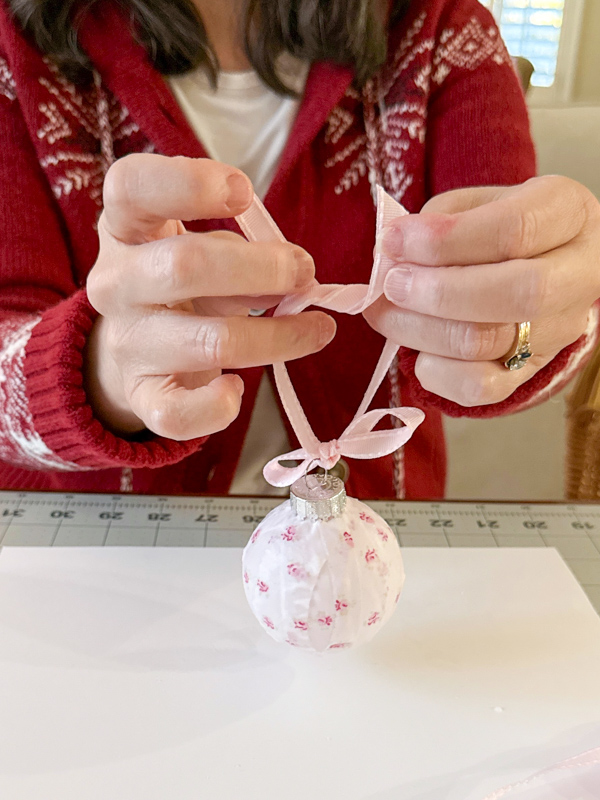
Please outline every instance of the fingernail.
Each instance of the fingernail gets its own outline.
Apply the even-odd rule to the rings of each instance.
[[[231,375],[235,379],[236,387],[241,395],[239,396],[243,395],[245,389],[245,385],[243,380],[239,375],[235,374]]]
[[[253,188],[249,179],[245,176],[239,173],[232,173],[227,179],[227,184],[229,192],[228,196],[225,201],[227,207],[233,216],[240,214],[247,209],[251,202],[253,197]]]
[[[336,335],[337,325],[334,319],[328,315],[322,313],[319,325],[319,343],[321,347],[323,347],[330,343]]]
[[[404,251],[404,234],[401,227],[392,227],[390,226],[384,231],[381,243],[381,248],[384,254],[389,257],[398,259],[403,257]]]
[[[384,287],[385,296],[393,303],[400,304],[406,300],[410,291],[412,280],[412,269],[402,267],[390,270],[385,278]]]
[[[313,259],[308,253],[301,248],[295,248],[293,253],[296,264],[296,271],[295,286],[298,288],[303,287],[314,279],[315,272],[315,268]]]

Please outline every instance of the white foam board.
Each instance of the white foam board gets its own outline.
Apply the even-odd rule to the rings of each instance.
[[[360,650],[312,656],[270,641],[247,609],[241,582],[239,549],[131,548],[5,548],[0,555],[0,797],[12,800],[404,800],[481,800],[489,791],[600,743],[600,620],[555,550],[405,549],[407,583],[396,614],[378,638]]]

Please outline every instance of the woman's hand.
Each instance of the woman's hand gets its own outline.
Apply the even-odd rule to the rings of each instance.
[[[89,301],[100,314],[92,332],[86,354],[86,382],[88,395],[100,420],[118,433],[134,433],[145,428],[174,440],[187,440],[224,429],[238,416],[244,384],[236,374],[221,375],[222,369],[236,369],[295,359],[320,350],[335,336],[335,322],[326,314],[314,311],[278,319],[248,317],[249,309],[274,305],[280,296],[300,290],[314,278],[314,262],[302,248],[286,243],[248,243],[242,237],[226,232],[187,234],[180,220],[228,218],[247,210],[253,195],[250,182],[240,171],[213,161],[140,154],[118,160],[107,173],[104,189],[104,210],[99,222],[100,252],[87,281]]]
[[[388,227],[379,246],[399,264],[386,276],[385,295],[364,314],[371,326],[400,345],[420,351],[416,364],[416,376],[425,389],[466,407],[501,402],[585,332],[591,305],[600,297],[600,204],[585,187],[567,178],[551,176],[532,179],[520,186],[471,188],[448,192],[429,201],[420,214],[399,218]],[[531,321],[531,356],[522,370],[509,371],[501,361],[514,348],[518,322]]]

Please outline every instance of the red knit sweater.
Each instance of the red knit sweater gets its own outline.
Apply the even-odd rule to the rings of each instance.
[[[83,349],[95,316],[83,288],[98,251],[97,225],[104,174],[112,158],[141,151],[201,158],[205,154],[162,77],[153,69],[144,50],[135,43],[127,19],[107,0],[102,0],[86,18],[80,38],[96,69],[96,85],[83,91],[67,82],[16,28],[3,1],[0,5],[0,198],[0,487],[101,491],[122,491],[124,473],[129,490],[160,493],[226,492],[233,476],[262,370],[242,370],[246,388],[241,416],[227,431],[206,440],[177,443],[150,435],[130,441],[114,436],[95,418],[82,387]],[[469,185],[520,183],[534,174],[534,156],[522,92],[493,20],[477,0],[414,0],[406,17],[390,34],[389,62],[360,95],[351,86],[351,71],[323,62],[312,67],[300,112],[265,203],[288,239],[305,247],[314,257],[320,282],[368,282],[374,243],[374,213],[369,180],[378,181],[411,211],[416,213],[431,195]],[[548,396],[549,387],[564,383],[597,340],[592,325],[589,332],[502,404],[466,410],[422,390],[413,373],[415,352],[400,351],[399,366],[375,402],[414,405],[424,407],[428,418],[399,457],[350,464],[349,492],[359,496],[440,497],[444,489],[445,459],[440,412],[487,416],[513,411]],[[290,373],[314,430],[323,441],[337,437],[356,411],[383,343],[361,317],[340,317],[337,338],[322,353],[290,364]],[[198,231],[217,226],[204,223],[190,226]],[[236,230],[234,222],[217,225]]]

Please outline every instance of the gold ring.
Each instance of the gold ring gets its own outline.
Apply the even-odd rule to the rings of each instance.
[[[525,366],[527,361],[532,355],[530,347],[530,338],[531,326],[530,322],[517,323],[517,336],[516,343],[512,351],[502,359],[504,366],[511,371],[520,369]]]

